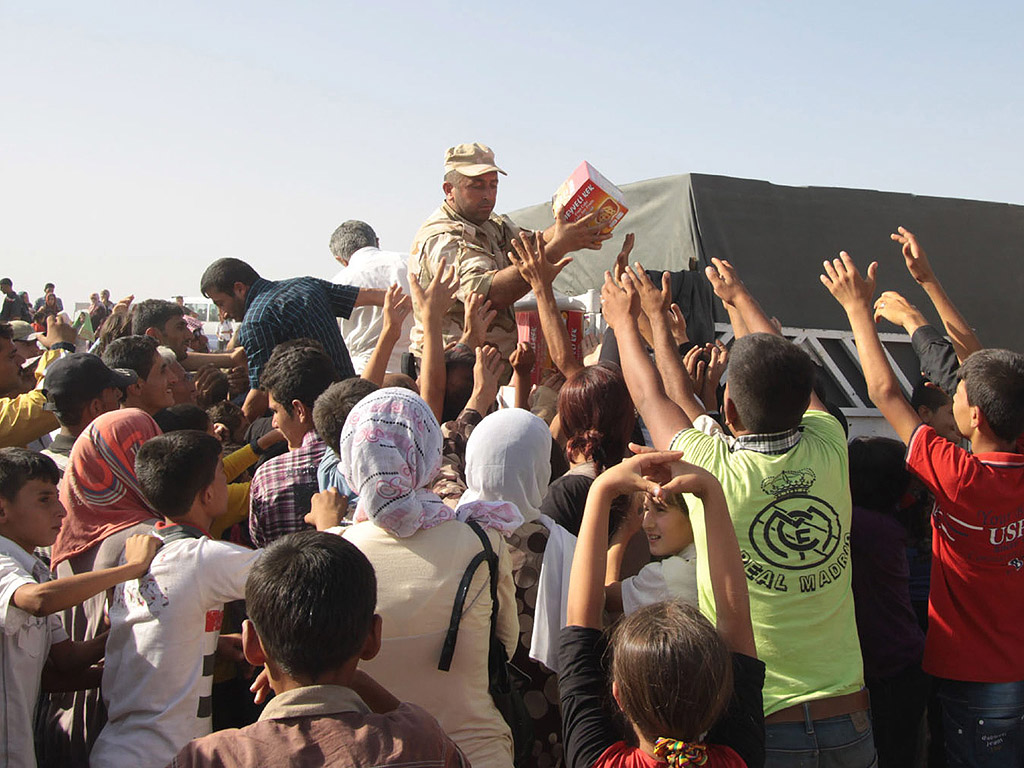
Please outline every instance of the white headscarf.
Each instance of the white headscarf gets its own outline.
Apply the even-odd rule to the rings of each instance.
[[[491,525],[509,534],[526,521],[535,521],[540,513],[539,507],[547,492],[551,471],[550,461],[552,444],[549,429],[543,420],[523,409],[506,409],[488,415],[474,429],[467,443],[466,458],[466,478],[468,487],[455,510],[460,520],[485,514],[502,523]]]
[[[436,419],[427,404],[416,394],[403,388],[385,388],[368,395],[353,408],[346,420],[340,439],[339,451],[341,471],[350,488],[359,495],[354,520],[358,522],[369,520],[399,537],[407,537],[424,528],[429,528],[456,517],[437,495],[426,489],[442,465],[442,435]]]

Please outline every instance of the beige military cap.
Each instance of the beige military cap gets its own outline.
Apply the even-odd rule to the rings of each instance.
[[[445,161],[444,172],[456,171],[462,175],[470,177],[478,176],[491,172],[497,172],[507,176],[505,171],[494,164],[494,152],[488,147],[478,143],[460,144],[448,149],[445,154]]]

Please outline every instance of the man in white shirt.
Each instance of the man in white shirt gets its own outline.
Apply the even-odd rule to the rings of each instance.
[[[334,283],[369,288],[386,289],[397,282],[408,296],[410,290],[408,279],[408,254],[380,250],[378,237],[368,223],[350,219],[340,225],[332,235],[329,246],[334,258],[344,267],[333,279]],[[383,330],[383,309],[375,306],[362,306],[353,310],[350,318],[340,321],[341,332],[357,375],[364,369]],[[408,351],[413,318],[411,313],[404,322],[400,340],[396,343],[387,366],[387,373],[400,373],[402,356]]]

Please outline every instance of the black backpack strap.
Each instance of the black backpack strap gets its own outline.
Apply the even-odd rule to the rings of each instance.
[[[492,604],[491,623],[491,633],[494,634],[496,627],[498,608],[497,583],[498,558],[493,549],[486,533],[477,521],[470,519],[467,523],[480,540],[488,563],[490,574],[490,588]]]
[[[468,521],[468,524],[481,541],[484,549],[475,555],[462,576],[453,606],[450,622],[442,648],[438,669],[444,671],[449,671],[452,663],[461,619],[469,589],[476,571],[482,562],[487,561],[489,570],[492,606],[491,617],[491,634],[493,638],[496,626],[498,601],[497,600],[497,558],[486,534],[477,521]]]
[[[458,587],[453,607],[449,626],[442,649],[438,669],[442,671],[449,671],[451,666],[465,602],[471,583],[477,569],[486,557],[486,553],[482,551],[474,556],[464,573]]]

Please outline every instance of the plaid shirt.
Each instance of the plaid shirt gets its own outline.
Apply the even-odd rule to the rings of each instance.
[[[779,455],[785,453],[798,444],[802,435],[800,427],[775,433],[752,434],[737,436],[730,445],[730,451],[749,450],[768,455]]]
[[[249,530],[252,543],[257,547],[265,547],[278,538],[309,527],[303,519],[310,509],[312,495],[318,492],[317,468],[327,448],[312,429],[304,437],[301,447],[268,460],[257,469],[250,486],[250,505]]]
[[[250,286],[246,299],[246,309],[244,319],[239,329],[239,343],[246,351],[251,388],[258,388],[261,371],[276,345],[287,340],[307,337],[319,341],[333,362],[340,378],[349,378],[355,375],[349,354],[340,332],[336,317],[350,317],[360,290],[355,286],[339,285],[313,277],[300,277],[276,282],[260,278]]]

